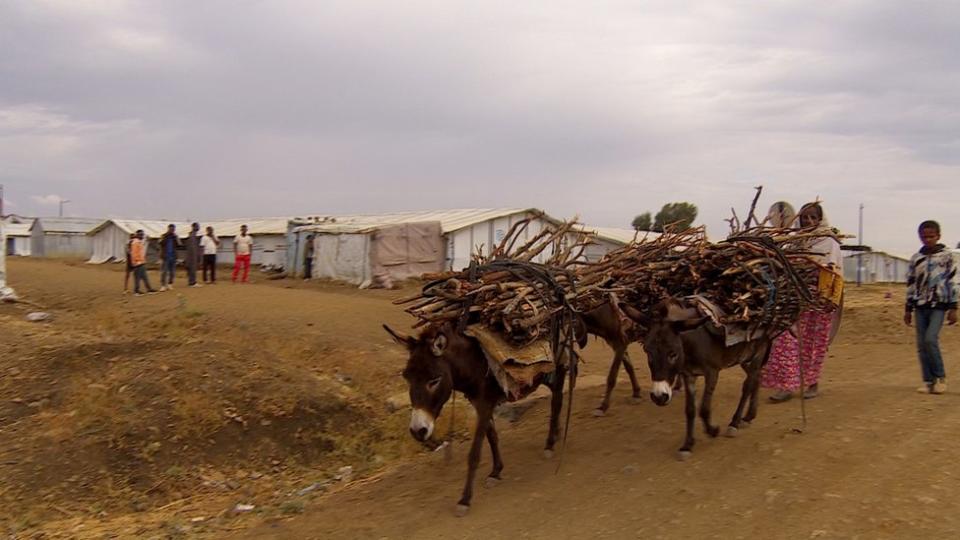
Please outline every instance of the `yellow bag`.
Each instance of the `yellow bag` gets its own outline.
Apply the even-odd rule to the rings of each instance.
[[[818,278],[818,292],[820,296],[830,301],[835,305],[839,305],[843,294],[844,282],[842,274],[829,269],[821,269]]]

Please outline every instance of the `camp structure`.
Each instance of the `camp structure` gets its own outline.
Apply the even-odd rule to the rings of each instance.
[[[843,259],[844,280],[848,282],[858,282],[858,265],[860,269],[860,283],[906,283],[910,260],[880,251],[865,251],[847,255]]]
[[[5,249],[6,256],[31,256],[31,235],[30,231],[31,223],[6,223],[3,225],[6,240]]]
[[[88,263],[124,262],[126,258],[126,245],[129,240],[129,236],[139,230],[143,230],[148,243],[148,262],[156,262],[159,253],[156,243],[167,230],[168,226],[172,223],[176,226],[176,231],[181,238],[185,237],[189,229],[190,223],[153,220],[143,220],[109,219],[99,224],[87,234],[91,237],[92,253]]]
[[[287,261],[288,235],[289,224],[297,219],[290,217],[276,217],[268,218],[230,219],[201,222],[201,234],[205,234],[205,228],[211,225],[214,229],[214,233],[221,242],[218,251],[218,264],[234,264],[233,240],[240,232],[241,226],[245,224],[248,228],[248,234],[252,236],[254,240],[253,250],[251,256],[251,264],[257,266],[267,266],[275,268],[283,268]]]
[[[199,235],[205,234],[206,226],[212,226],[220,243],[217,260],[219,264],[234,264],[233,239],[239,234],[241,225],[248,224],[248,234],[254,237],[254,247],[251,260],[252,265],[269,265],[282,267],[286,262],[287,233],[289,218],[205,220],[199,220],[200,228]],[[93,248],[89,263],[120,262],[125,261],[125,247],[130,234],[142,229],[151,243],[151,249],[148,250],[149,260],[153,261],[156,250],[153,241],[158,240],[166,231],[169,224],[175,224],[178,236],[182,239],[188,235],[192,222],[180,221],[109,219],[101,223],[89,232]]]
[[[519,240],[531,239],[547,225],[559,222],[537,208],[504,208],[500,209],[465,209],[360,215],[329,216],[306,218],[310,226],[325,225],[353,226],[360,228],[371,228],[408,223],[440,222],[442,237],[442,269],[461,269],[468,265],[472,254],[476,252],[487,254],[504,238],[512,226],[523,220],[529,220]],[[307,228],[292,226],[288,241],[287,269],[293,269],[291,274],[302,278],[303,274],[305,236],[310,232]],[[550,253],[543,253],[541,258],[549,257]]]
[[[30,227],[31,239],[31,256],[38,257],[89,258],[92,252],[92,243],[91,238],[87,233],[102,222],[102,219],[90,218],[60,217],[37,217]]]
[[[441,271],[443,263],[443,248],[442,231],[439,221],[385,224],[355,222],[346,224],[332,223],[309,225],[295,228],[293,233],[298,237],[301,254],[299,259],[305,263],[311,253],[312,269],[310,277],[305,274],[305,264],[295,266],[298,276],[341,281],[364,287],[419,276],[424,273]]]

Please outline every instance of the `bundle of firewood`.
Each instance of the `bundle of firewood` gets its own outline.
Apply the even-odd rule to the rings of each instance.
[[[546,336],[556,337],[558,315],[584,312],[611,301],[612,296],[646,313],[663,299],[700,295],[725,312],[720,323],[759,325],[775,333],[793,325],[802,309],[832,309],[832,305],[815,293],[822,268],[810,247],[824,237],[838,238],[833,230],[805,231],[767,227],[753,217],[756,197],[745,225],[732,226],[731,236],[720,242],[708,242],[703,227],[667,232],[650,240],[635,241],[592,263],[584,260],[583,253],[591,238],[576,221],[548,226],[532,236],[527,230],[531,220],[517,222],[489,255],[475,254],[469,268],[426,276],[430,280],[417,295],[394,301],[419,320],[415,326],[453,321],[460,325],[483,323],[519,345]]]
[[[590,242],[590,235],[581,232],[576,220],[543,228],[533,236],[526,231],[532,220],[524,220],[514,225],[489,255],[475,253],[469,268],[427,276],[430,280],[417,295],[396,300],[394,304],[411,304],[404,310],[419,319],[416,326],[433,323],[454,322],[461,324],[482,323],[500,332],[519,345],[549,335],[556,315],[564,310],[575,312],[574,303],[577,298],[575,274],[571,268],[582,256],[584,249]]]
[[[633,243],[609,253],[598,263],[580,265],[577,274],[578,288],[584,291],[575,302],[582,311],[608,301],[611,292],[638,310],[647,311],[665,298],[699,295],[713,303],[725,313],[720,322],[727,324],[757,324],[775,333],[792,326],[803,309],[832,310],[832,304],[815,293],[823,266],[817,261],[819,257],[810,251],[812,245],[824,237],[837,238],[835,231],[823,229],[807,231],[761,227],[736,231],[724,241],[714,243],[707,240],[701,227],[674,233],[668,232],[651,241]]]

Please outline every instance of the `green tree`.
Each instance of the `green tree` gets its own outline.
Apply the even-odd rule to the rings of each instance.
[[[651,212],[645,212],[636,216],[631,223],[632,228],[637,231],[648,231],[652,230],[653,221],[652,217]]]
[[[678,202],[676,203],[668,203],[664,205],[654,218],[653,227],[654,231],[661,232],[668,226],[675,230],[683,230],[689,228],[697,217],[698,209],[694,204],[686,202]]]

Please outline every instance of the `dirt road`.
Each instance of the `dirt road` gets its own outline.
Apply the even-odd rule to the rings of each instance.
[[[494,489],[478,488],[470,514],[461,520],[452,516],[464,475],[465,440],[458,443],[451,465],[415,445],[405,433],[407,412],[386,410],[383,399],[401,390],[402,356],[379,329],[381,321],[403,327],[410,321],[388,301],[397,292],[356,290],[338,286],[266,281],[247,286],[226,284],[139,298],[118,295],[118,271],[45,261],[14,260],[9,273],[18,291],[49,308],[56,318],[48,326],[22,323],[23,309],[0,309],[0,476],[1,524],[17,537],[43,532],[49,538],[91,537],[328,538],[951,538],[956,537],[960,466],[955,458],[960,424],[960,386],[941,396],[915,394],[918,376],[911,331],[900,323],[902,288],[872,287],[851,291],[844,326],[827,363],[820,397],[806,402],[808,424],[801,434],[800,402],[762,406],[757,421],[735,439],[708,439],[699,427],[693,459],[679,463],[673,455],[682,437],[682,407],[630,404],[622,381],[607,418],[590,414],[601,396],[598,387],[578,391],[562,467],[541,457],[547,411],[541,402],[514,424],[500,421],[505,481]],[[715,410],[720,423],[732,412],[741,376],[733,370],[722,374]],[[960,333],[954,327],[943,331],[948,373],[957,368]],[[591,342],[586,373],[595,376],[606,371],[609,350]],[[330,480],[343,464],[355,467],[352,482]],[[237,503],[251,503],[253,511],[236,513]],[[642,365],[643,353],[636,347],[630,353]]]

